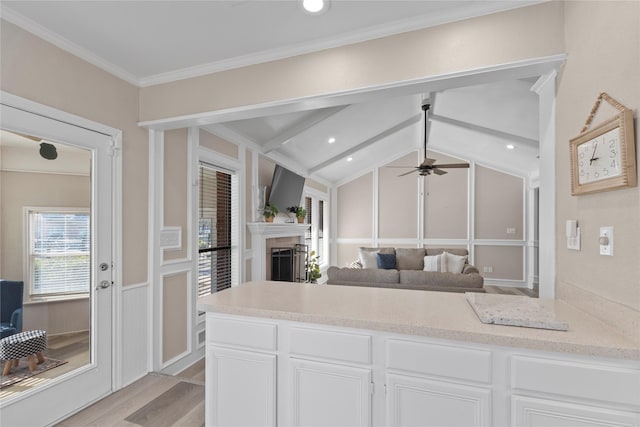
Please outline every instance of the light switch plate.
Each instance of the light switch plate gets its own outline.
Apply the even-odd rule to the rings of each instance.
[[[599,248],[600,255],[613,256],[613,250],[614,236],[613,227],[609,226],[607,227],[600,227],[599,240]]]

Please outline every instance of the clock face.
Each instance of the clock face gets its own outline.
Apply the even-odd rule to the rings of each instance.
[[[620,155],[621,151],[620,142],[620,128],[617,127],[597,137],[578,145],[577,149],[578,159],[578,181],[580,185],[620,176],[622,172],[620,161]]]

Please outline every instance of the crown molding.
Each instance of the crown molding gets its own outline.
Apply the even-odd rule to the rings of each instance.
[[[332,37],[325,38],[314,41],[295,44],[284,47],[236,57],[141,78],[139,81],[141,88],[205,75],[214,73],[278,60],[357,43],[436,26],[504,11],[540,3],[547,0],[523,0],[516,2],[474,2],[468,6],[472,11],[450,10],[431,15],[422,15],[378,25]]]
[[[5,20],[29,32],[63,50],[86,61],[95,66],[135,86],[140,86],[139,79],[132,74],[73,42],[44,27],[32,20],[12,10],[4,4],[0,4],[0,17]]]
[[[292,57],[394,35],[500,12],[540,3],[549,0],[523,0],[519,1],[485,2],[481,1],[470,3],[464,11],[456,10],[448,10],[429,15],[422,15],[378,25],[332,37],[328,37],[311,42],[298,43],[283,47],[166,72],[147,76],[137,76],[50,30],[14,11],[5,5],[0,4],[0,17],[113,75],[139,87],[145,87],[182,80],[214,73]]]

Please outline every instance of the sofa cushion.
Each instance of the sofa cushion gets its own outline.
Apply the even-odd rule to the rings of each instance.
[[[462,273],[464,266],[467,262],[468,256],[461,256],[453,254],[445,252],[441,255],[446,258],[446,271],[452,273]]]
[[[360,269],[340,268],[333,266],[327,270],[328,281],[335,284],[340,284],[343,282],[355,282],[372,284],[370,285],[375,287],[375,283],[379,283],[390,284],[399,282],[399,274],[398,270],[364,269]]]
[[[364,269],[378,269],[377,258],[377,252],[365,251],[361,250],[359,253],[359,260],[362,265]]]
[[[347,268],[356,269],[362,269],[363,267],[363,266],[359,260],[355,260],[346,264]]]
[[[426,255],[432,256],[435,255],[441,254],[446,251],[447,252],[454,255],[463,256],[467,255],[468,257],[468,250],[463,248],[427,248],[426,251]]]
[[[395,269],[396,267],[396,256],[395,254],[391,254],[379,253],[378,251],[377,256],[377,265],[379,269]]]
[[[423,261],[425,254],[425,248],[398,248],[395,250],[396,256],[396,265],[398,270],[423,270],[424,265]]]
[[[423,259],[424,266],[423,271],[442,272],[446,271],[446,257],[441,254],[439,255],[431,256],[425,256]]]
[[[400,284],[417,288],[423,287],[444,288],[483,288],[483,278],[478,274],[460,274],[444,272],[435,272],[406,270],[399,271],[400,280]]]
[[[364,251],[369,252],[377,252],[382,253],[395,254],[397,250],[393,247],[383,247],[379,248],[367,247],[360,247],[359,250],[360,252]]]
[[[376,253],[391,254],[395,254],[395,248],[391,247],[376,248],[368,247],[359,247],[359,260],[363,267],[364,268],[377,269],[377,257]]]

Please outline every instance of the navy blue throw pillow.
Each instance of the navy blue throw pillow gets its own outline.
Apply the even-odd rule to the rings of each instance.
[[[396,265],[396,255],[394,254],[377,253],[377,264],[379,269],[395,269]]]

